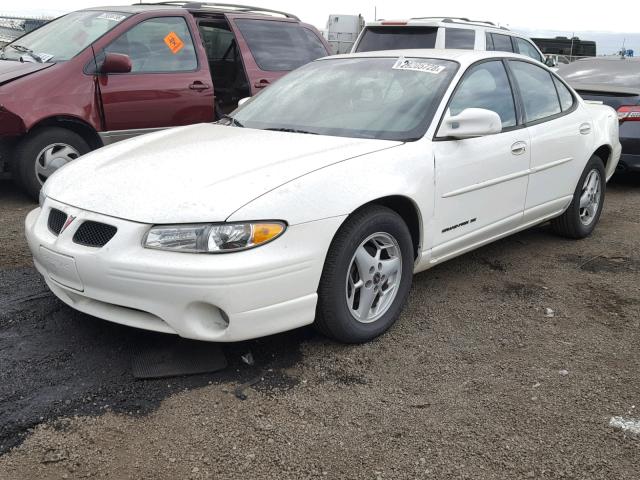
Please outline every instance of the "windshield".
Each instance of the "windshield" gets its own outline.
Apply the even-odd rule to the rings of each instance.
[[[77,11],[69,14],[52,21],[38,29],[21,37],[4,47],[0,54],[0,58],[10,60],[18,60],[36,62],[56,62],[69,60],[82,51],[97,39],[115,27],[130,15],[117,12],[93,11]]]
[[[357,46],[356,51],[361,52],[409,49],[427,49],[434,48],[438,29],[437,27],[426,27],[386,26],[384,27],[367,27],[364,32],[362,38]]]
[[[458,67],[457,63],[439,59],[371,58],[344,58],[317,61],[307,65],[282,78],[233,113],[231,124],[250,128],[279,130],[347,137],[409,141],[422,137],[426,131],[446,89]]]

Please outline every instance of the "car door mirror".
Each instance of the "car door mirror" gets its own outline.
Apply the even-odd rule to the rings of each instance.
[[[448,110],[439,132],[439,137],[450,137],[460,139],[485,136],[500,133],[502,130],[502,122],[500,116],[495,112],[490,110],[478,108],[468,108],[453,117]]]
[[[100,70],[102,74],[130,73],[132,69],[132,63],[130,58],[128,55],[117,53],[106,53],[105,57]]]
[[[247,97],[240,99],[238,102],[238,107],[242,106],[243,105],[248,101],[249,101],[251,97]]]
[[[549,67],[556,67],[558,64],[557,60],[553,57],[547,57],[544,63]]]

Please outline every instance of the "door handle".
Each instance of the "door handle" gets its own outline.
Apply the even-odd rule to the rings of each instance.
[[[210,88],[209,85],[206,84],[200,81],[196,81],[189,85],[190,90],[201,91],[206,90]]]
[[[589,135],[587,134],[591,133],[591,125],[588,123],[583,123],[579,128],[579,130],[580,134],[585,135]]]
[[[527,146],[525,142],[520,141],[515,143],[511,146],[511,151],[513,155],[521,155],[525,153],[526,152],[526,148]]]
[[[260,79],[254,83],[254,87],[259,89],[267,87],[271,82],[267,79]]]

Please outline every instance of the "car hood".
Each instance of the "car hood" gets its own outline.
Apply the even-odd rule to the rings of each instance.
[[[70,163],[58,171],[46,182],[44,191],[47,196],[58,201],[78,208],[133,221],[152,224],[224,221],[234,212],[254,199],[298,177],[331,164],[402,144],[398,142],[267,131],[208,124],[201,124],[167,130],[139,137],[103,148]]]
[[[11,81],[25,76],[48,68],[54,65],[53,63],[37,63],[14,61],[4,60],[0,60],[0,86]]]

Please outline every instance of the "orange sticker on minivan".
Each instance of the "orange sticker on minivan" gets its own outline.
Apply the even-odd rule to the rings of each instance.
[[[177,54],[184,46],[184,42],[180,38],[175,32],[170,32],[164,39],[165,43],[172,52],[173,54]]]

